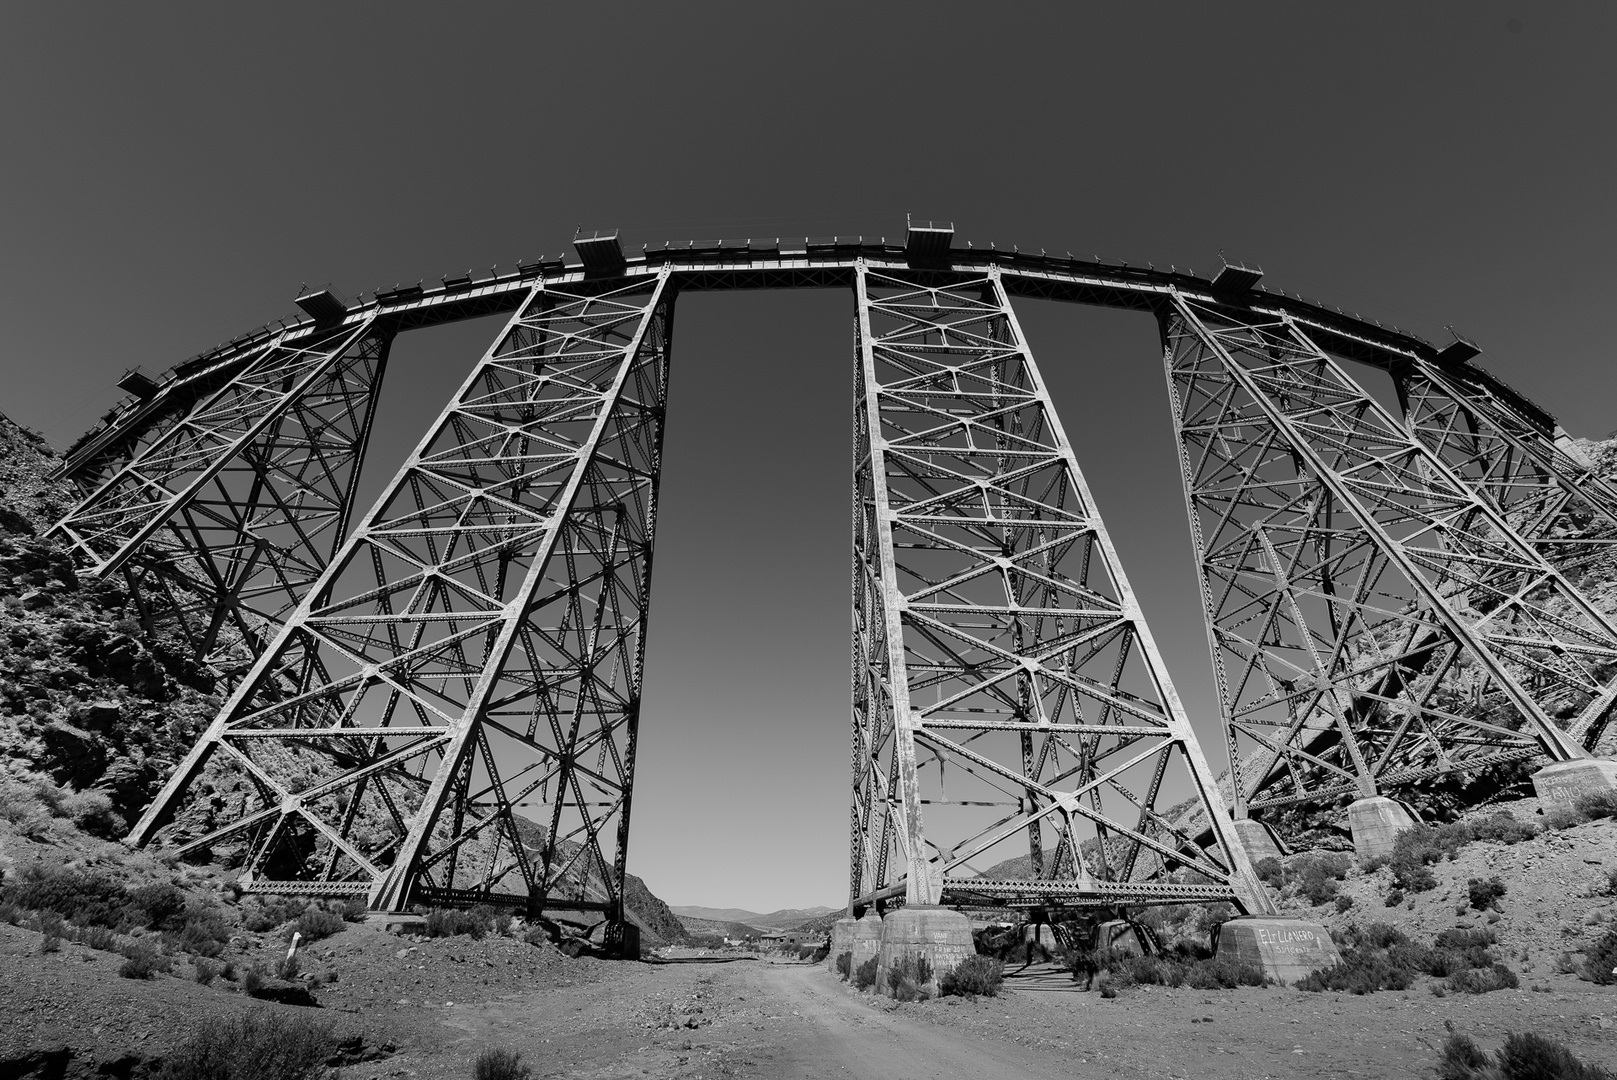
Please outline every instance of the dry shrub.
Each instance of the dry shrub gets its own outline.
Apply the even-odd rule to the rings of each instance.
[[[491,931],[500,929],[502,916],[492,908],[477,907],[469,910],[449,909],[433,909],[428,913],[426,930],[429,937],[441,937],[467,935],[479,940]],[[508,924],[509,919],[507,915],[503,920]]]
[[[206,1021],[167,1060],[155,1080],[311,1080],[324,1075],[338,1043],[331,1027],[303,1016],[259,1008],[232,1018],[219,1018]]]
[[[1455,1032],[1445,1041],[1437,1074],[1440,1080],[1613,1080],[1613,1074],[1603,1068],[1581,1062],[1562,1043],[1531,1033],[1508,1033],[1501,1051],[1491,1057],[1467,1036]]]
[[[853,981],[856,988],[861,991],[867,990],[875,984],[877,974],[878,960],[877,956],[871,956],[857,967],[854,974]]]
[[[1494,876],[1487,879],[1472,878],[1468,880],[1467,887],[1470,906],[1477,911],[1491,909],[1506,895],[1507,887],[1500,877]]]
[[[319,908],[311,907],[302,912],[284,934],[289,940],[293,932],[301,934],[304,943],[309,943],[329,937],[346,929],[347,923],[341,914]]]
[[[521,1061],[520,1053],[504,1049],[492,1048],[483,1051],[478,1055],[474,1067],[474,1080],[527,1080],[531,1075],[531,1069]]]
[[[939,982],[939,996],[951,996],[974,997],[979,995],[992,997],[997,995],[1003,983],[1003,963],[997,959],[973,953],[965,959],[950,972],[943,975]]]
[[[171,961],[151,946],[142,942],[138,942],[123,949],[125,959],[119,970],[119,976],[127,978],[150,979],[159,973],[167,973],[171,968]]]
[[[889,967],[887,980],[889,995],[901,1002],[925,1000],[931,995],[926,986],[931,983],[933,974],[931,962],[922,954],[905,954]]]
[[[835,963],[835,970],[841,977],[842,981],[846,982],[850,979],[852,972],[852,953],[849,951],[838,954]]]
[[[1584,961],[1578,968],[1579,977],[1600,985],[1608,985],[1617,984],[1617,927],[1614,927],[1584,950]]]

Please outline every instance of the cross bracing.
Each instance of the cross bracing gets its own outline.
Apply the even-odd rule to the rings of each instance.
[[[1182,297],[1163,313],[1165,356],[1216,673],[1227,718],[1237,806],[1255,808],[1334,796],[1379,794],[1384,787],[1546,754],[1557,761],[1585,756],[1584,748],[1552,717],[1571,705],[1573,731],[1599,731],[1617,694],[1617,629],[1510,521],[1509,515],[1388,413],[1290,319],[1258,313],[1240,314]]]
[[[1206,809],[1216,804],[1214,781],[1061,427],[995,269],[982,276],[879,272],[858,268],[858,358],[855,429],[854,904],[863,905],[901,890],[910,904],[993,896],[1008,890],[1095,902],[1190,883],[1253,912],[1268,906],[1226,815],[1213,811],[1210,841],[1202,845],[1168,811],[1165,786]],[[991,870],[1022,849],[1029,853],[1029,879],[1013,886]],[[1170,867],[1187,881],[1165,881]]]
[[[355,305],[303,303],[318,316],[247,336],[185,363],[72,449],[62,472],[89,493],[65,523],[87,571],[124,573],[170,617],[188,617],[236,687],[220,716],[139,823],[134,837],[234,860],[255,890],[363,894],[376,906],[481,899],[620,915],[673,296],[684,290],[839,287],[857,297],[860,438],[855,489],[855,659],[849,899],[856,902],[1138,904],[1226,898],[1261,911],[1227,814],[1020,334],[1010,300],[1026,296],[1155,312],[1185,349],[1170,370],[1183,444],[1205,450],[1186,474],[1205,581],[1239,582],[1207,602],[1244,811],[1298,799],[1329,800],[1503,761],[1577,756],[1599,734],[1611,703],[1609,625],[1556,570],[1597,542],[1607,489],[1556,442],[1553,418],[1454,351],[1254,285],[1260,274],[1229,267],[1211,282],[1189,273],[1015,252],[939,250],[830,237],[819,241],[668,246],[586,268],[549,260],[488,277],[392,290]],[[350,532],[352,491],[388,343],[397,332],[495,313],[512,320],[380,500]],[[1411,403],[1394,421],[1330,357],[1388,370]],[[1219,372],[1250,395],[1208,430],[1183,421]],[[319,528],[305,540],[273,532],[285,490],[297,490]],[[323,381],[263,377],[271,356],[293,374],[325,363]],[[243,568],[286,564],[274,590]],[[1021,851],[1022,868],[984,875],[1004,851]],[[1205,547],[1215,526],[1241,533],[1241,545]],[[212,439],[213,456],[167,450]],[[1252,526],[1256,506],[1279,524]]]
[[[106,476],[52,531],[67,540],[84,571],[97,576],[123,574],[147,624],[168,624],[202,662],[229,681],[250,665],[325,566],[347,529],[392,333],[377,326],[374,315],[342,328],[293,343],[283,337],[262,343],[215,392],[198,395],[192,404],[150,410],[151,426],[105,442],[81,474]]]

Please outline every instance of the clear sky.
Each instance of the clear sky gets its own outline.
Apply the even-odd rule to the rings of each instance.
[[[1613,268],[1617,7],[1507,3],[1173,5],[815,4],[280,4],[4,4],[0,14],[0,410],[65,446],[119,397],[111,383],[129,365],[156,372],[286,312],[301,282],[354,293],[564,252],[576,226],[622,228],[626,243],[817,234],[901,235],[906,211],[956,222],[959,238],[1214,271],[1219,254],[1263,265],[1270,283],[1442,339],[1449,324],[1483,347],[1481,362],[1558,415],[1575,435],[1603,437],[1617,427],[1617,371],[1605,329],[1617,277]],[[630,867],[669,902],[768,909],[843,902],[846,885],[850,297],[830,292],[686,297],[680,304]],[[1223,765],[1154,326],[1143,316],[1025,304],[1019,311],[1081,462],[1216,767]],[[494,331],[471,324],[401,337],[385,391],[368,487],[378,489]]]

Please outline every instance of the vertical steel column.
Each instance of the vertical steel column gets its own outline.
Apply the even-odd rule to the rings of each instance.
[[[173,621],[198,658],[226,678],[245,671],[343,541],[392,335],[370,317],[348,327],[289,343],[284,336],[270,342],[215,394],[165,428],[51,529],[68,541],[88,575],[125,573],[143,615],[155,622]]]
[[[632,778],[673,301],[667,270],[634,283],[534,288],[506,328],[132,832],[131,841],[144,844],[169,820],[177,850],[230,847],[254,889],[367,895],[374,907],[399,908],[416,896],[447,901],[486,900],[592,910],[621,921],[624,835]],[[187,792],[206,771],[227,805],[223,813],[186,801]]]
[[[980,275],[942,271],[876,271],[860,263],[855,271],[859,351],[855,432],[854,783],[852,886],[855,901],[893,896],[897,889],[877,868],[893,843],[904,861],[903,894],[908,903],[967,902],[979,898],[1125,903],[1227,898],[1251,913],[1271,909],[1245,854],[1023,338],[996,268]],[[971,861],[1034,860],[1031,877]]]
[[[1559,701],[1546,687],[1578,688],[1577,706],[1587,714],[1609,708],[1611,688],[1597,670],[1617,655],[1613,627],[1500,514],[1283,317],[1240,316],[1176,294],[1163,319],[1166,364],[1210,630],[1240,783],[1252,807],[1356,793],[1384,785],[1520,759],[1540,750],[1558,761],[1587,755],[1546,713]],[[1498,704],[1499,715],[1458,708],[1458,695]]]

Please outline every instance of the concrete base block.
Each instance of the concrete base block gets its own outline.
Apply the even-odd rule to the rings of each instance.
[[[1595,758],[1554,763],[1534,773],[1532,779],[1536,794],[1545,810],[1571,806],[1576,799],[1584,795],[1617,790],[1617,760]]]
[[[902,959],[909,956],[923,956],[930,962],[932,977],[923,989],[930,994],[937,994],[937,980],[976,952],[969,920],[965,915],[951,909],[928,906],[907,906],[891,912],[883,919],[876,987],[878,993],[889,993],[889,971]]]
[[[1059,948],[1059,944],[1056,939],[1053,926],[1047,924],[1027,924],[1022,927],[1022,941],[1027,950],[1028,962],[1049,962],[1056,958]]]
[[[1385,796],[1372,796],[1354,801],[1348,808],[1348,819],[1357,858],[1361,861],[1391,855],[1398,834],[1415,826],[1416,822],[1404,806]]]
[[[848,949],[852,954],[851,958],[850,977],[864,962],[880,954],[883,923],[882,917],[872,907],[864,917],[856,921],[849,938]]]
[[[425,916],[409,912],[371,912],[365,915],[364,925],[386,932],[409,935],[416,934],[425,935],[427,928],[427,920]]]
[[[1283,846],[1272,828],[1263,822],[1253,818],[1238,818],[1233,821],[1234,830],[1239,837],[1251,860],[1256,862],[1264,858],[1281,858],[1284,854]]]
[[[853,936],[859,921],[849,916],[836,920],[831,929],[829,954],[826,962],[828,967],[835,971],[837,958],[844,953],[851,953]]]
[[[1265,917],[1242,917],[1225,922],[1219,929],[1217,956],[1259,967],[1271,978],[1291,984],[1317,970],[1329,967],[1340,961],[1340,953],[1324,928],[1318,924],[1292,919]]]
[[[1136,928],[1127,921],[1118,919],[1099,923],[1096,928],[1094,949],[1098,951],[1108,951],[1119,954],[1136,956],[1145,955],[1148,951]]]

